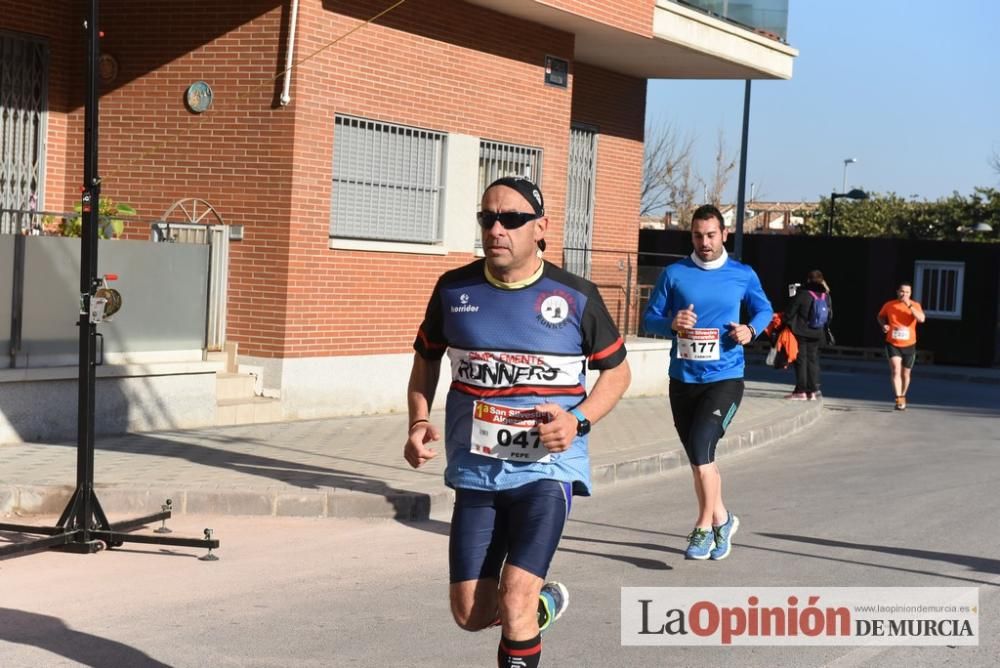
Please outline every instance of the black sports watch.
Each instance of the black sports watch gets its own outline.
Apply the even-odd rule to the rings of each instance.
[[[577,408],[574,408],[569,411],[578,420],[577,431],[577,436],[583,436],[589,433],[591,429],[591,423],[581,411]]]

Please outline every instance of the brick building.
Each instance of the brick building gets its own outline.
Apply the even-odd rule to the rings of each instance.
[[[783,42],[784,26],[754,24],[754,17],[717,17],[690,4],[659,0],[376,0],[177,0],[159,2],[101,1],[103,38],[100,161],[104,195],[132,204],[145,222],[128,226],[125,237],[149,239],[149,222],[180,198],[207,200],[243,237],[231,243],[225,340],[238,343],[241,363],[260,369],[265,394],[280,398],[286,418],[400,409],[413,336],[436,276],[477,256],[475,215],[482,184],[498,174],[520,173],[540,181],[552,223],[546,258],[587,274],[603,287],[611,311],[622,316],[627,300],[620,289],[621,258],[637,250],[646,84],[649,78],[790,78],[796,51]],[[22,206],[26,187],[41,209],[70,211],[78,196],[82,168],[85,1],[35,3],[0,0],[0,42],[4,50],[4,119],[23,123],[21,158],[12,157],[13,131],[5,130],[3,207]],[[35,119],[14,118],[15,110],[27,106]],[[207,84],[200,98],[187,95],[199,81]],[[295,67],[284,75],[290,51]]]

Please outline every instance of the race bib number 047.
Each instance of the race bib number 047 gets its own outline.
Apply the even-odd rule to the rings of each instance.
[[[687,360],[704,361],[720,360],[720,345],[719,330],[712,328],[696,328],[680,332],[677,339],[678,347],[678,358]]]
[[[524,409],[497,405],[475,400],[473,408],[471,451],[477,454],[503,460],[545,463],[551,461],[551,455],[541,443],[537,429],[538,425],[548,421],[549,414],[530,409]]]

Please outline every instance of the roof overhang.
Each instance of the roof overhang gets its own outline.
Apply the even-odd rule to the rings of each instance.
[[[570,33],[575,35],[575,60],[632,76],[649,79],[790,79],[797,50],[781,42],[668,0],[657,0],[649,33],[639,34],[533,0],[466,0],[471,3]]]

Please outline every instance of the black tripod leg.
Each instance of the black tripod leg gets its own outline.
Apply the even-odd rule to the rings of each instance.
[[[96,522],[97,528],[104,531],[110,531],[111,525],[95,493],[91,492],[92,496],[92,507]],[[119,547],[123,545],[122,541],[114,537],[109,536],[106,540],[106,544],[108,548]]]
[[[71,498],[56,524],[57,527],[65,527],[70,518],[76,517],[79,503],[81,502],[81,492],[79,487],[75,489],[75,490]]]
[[[96,519],[96,527],[102,529],[109,529],[110,524],[96,495],[97,494],[91,491],[93,513]]]

